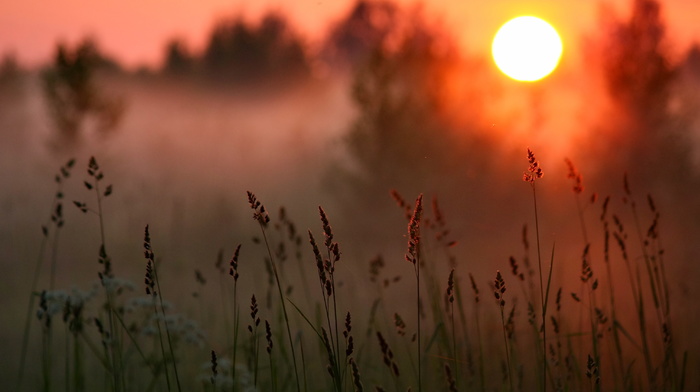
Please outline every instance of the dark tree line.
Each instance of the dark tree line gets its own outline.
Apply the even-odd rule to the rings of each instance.
[[[205,49],[199,54],[190,53],[182,41],[174,40],[167,45],[164,71],[169,74],[179,76],[202,76],[208,80],[227,85],[258,85],[262,83],[304,79],[310,74],[310,63],[302,39],[293,30],[286,19],[281,14],[269,13],[256,24],[249,23],[240,17],[222,20],[214,26]]]

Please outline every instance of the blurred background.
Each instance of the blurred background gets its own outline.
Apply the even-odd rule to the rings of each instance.
[[[487,283],[496,269],[508,270],[508,256],[521,254],[523,224],[533,233],[532,190],[522,180],[528,147],[534,151],[546,175],[537,183],[542,249],[558,248],[554,278],[559,286],[578,281],[580,256],[587,241],[600,260],[603,250],[602,201],[610,195],[609,210],[633,227],[629,196],[622,187],[625,173],[645,231],[655,217],[646,204],[650,194],[658,207],[673,305],[677,338],[692,353],[698,353],[700,339],[691,331],[697,317],[700,208],[700,3],[688,0],[532,1],[527,0],[463,1],[230,1],[45,1],[5,1],[0,6],[0,258],[2,264],[0,345],[4,348],[0,378],[14,379],[26,304],[42,236],[41,228],[51,215],[56,173],[71,157],[77,160],[71,176],[63,181],[65,227],[57,244],[55,282],[50,282],[45,262],[39,287],[87,287],[98,277],[99,222],[72,205],[74,200],[94,205],[94,196],[82,186],[89,157],[94,156],[115,191],[104,203],[105,234],[116,274],[141,282],[143,226],[150,224],[156,254],[162,257],[165,283],[180,287],[184,311],[194,309],[195,269],[213,279],[218,252],[229,255],[238,243],[245,243],[242,263],[259,263],[261,249],[250,241],[257,229],[244,192],[253,191],[275,217],[281,205],[303,234],[308,228],[320,233],[317,205],[325,207],[343,251],[343,273],[350,287],[369,278],[369,261],[380,253],[395,273],[411,276],[404,261],[406,218],[389,193],[393,188],[410,203],[422,192],[427,201],[437,199],[456,244],[452,247],[456,265]],[[519,83],[500,73],[490,58],[490,42],[499,26],[518,15],[537,15],[549,21],[561,34],[565,50],[559,67],[548,77],[535,83]],[[585,224],[583,231],[566,160],[570,159],[582,176],[584,188],[578,198]],[[689,370],[698,365],[697,355],[690,354]],[[400,298],[405,287],[399,284],[391,294]]]

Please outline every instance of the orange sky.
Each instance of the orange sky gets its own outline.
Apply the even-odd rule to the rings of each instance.
[[[352,3],[348,0],[261,0],[253,2],[242,0],[204,0],[199,2],[179,0],[5,0],[0,3],[0,53],[14,52],[22,64],[35,65],[45,61],[51,53],[55,42],[60,39],[73,42],[88,34],[95,37],[103,50],[129,66],[142,64],[157,65],[162,57],[164,43],[173,36],[183,37],[195,48],[202,46],[213,22],[218,18],[240,12],[253,19],[267,9],[281,10],[289,14],[293,24],[311,40],[326,28],[331,21],[340,17]],[[624,13],[630,0],[611,0],[604,2],[592,0],[500,0],[480,1],[458,0],[436,0],[425,2],[429,8],[449,26],[471,52],[487,54],[492,36],[500,25],[512,17],[523,14],[533,14],[549,20],[562,34],[566,49],[576,49],[581,34],[595,33],[600,3],[607,3]],[[693,41],[700,42],[700,0],[667,0],[662,1],[670,35],[675,38],[677,51],[684,50]],[[397,0],[402,3],[415,3],[415,0]]]

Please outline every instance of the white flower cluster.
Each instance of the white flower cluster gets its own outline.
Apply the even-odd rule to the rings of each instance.
[[[110,294],[114,294],[119,295],[126,291],[134,291],[136,286],[135,287],[134,283],[128,280],[115,277],[111,277],[105,276],[102,280],[102,284],[109,295]]]
[[[84,308],[86,304],[96,296],[99,288],[96,284],[90,290],[84,291],[73,287],[69,292],[65,290],[59,290],[43,291],[40,295],[40,306],[37,312],[37,317],[41,320],[50,319],[58,314],[62,314],[66,309],[77,308]]]
[[[213,377],[217,390],[228,390],[232,388],[234,383],[232,372],[232,362],[228,357],[217,358],[217,373],[214,377],[211,370],[212,366],[211,361],[202,363],[201,368],[202,371],[198,377],[203,384],[210,384]],[[258,392],[258,390],[254,385],[254,378],[248,367],[239,363],[236,366],[236,390],[244,392]]]
[[[205,332],[201,329],[196,321],[187,318],[180,314],[172,314],[170,315],[166,315],[164,320],[171,334],[175,339],[183,341],[188,344],[202,348],[204,346],[206,337]]]
[[[196,321],[187,318],[181,314],[170,314],[163,316],[160,312],[157,314],[151,313],[146,323],[140,330],[141,335],[149,337],[153,336],[157,336],[159,332],[157,322],[161,324],[161,333],[165,333],[163,329],[166,324],[170,335],[174,342],[182,341],[188,344],[196,346],[200,348],[204,347],[206,336],[205,332],[201,329]],[[147,305],[144,303],[143,305],[153,311],[153,303]]]

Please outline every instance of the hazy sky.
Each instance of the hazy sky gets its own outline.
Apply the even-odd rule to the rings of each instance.
[[[73,42],[86,35],[95,37],[103,50],[129,66],[144,64],[156,65],[161,61],[165,42],[174,36],[183,37],[194,49],[202,46],[213,22],[219,18],[241,12],[249,18],[255,18],[268,9],[283,11],[289,15],[295,27],[312,41],[333,21],[342,16],[354,2],[347,0],[204,0],[199,2],[180,0],[3,0],[0,4],[0,54],[13,51],[24,65],[35,65],[44,61],[49,57],[57,40]],[[514,16],[532,14],[546,18],[561,32],[566,46],[575,49],[580,35],[595,33],[601,3],[612,4],[612,8],[623,14],[632,0],[492,0],[488,1],[462,0],[425,0],[426,8],[433,11],[460,39],[464,46],[474,52],[487,53],[490,41],[498,26]],[[676,50],[684,50],[692,41],[700,41],[700,0],[667,0],[662,1],[670,35],[676,39]],[[415,0],[397,0],[398,2],[414,4]]]

